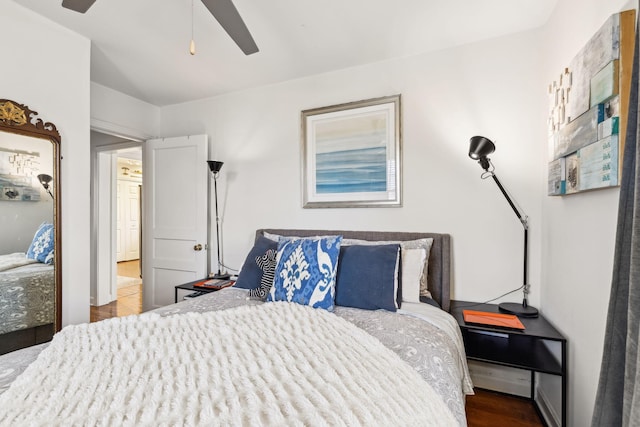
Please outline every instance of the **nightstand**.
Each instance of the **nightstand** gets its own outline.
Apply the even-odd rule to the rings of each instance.
[[[541,315],[536,318],[519,318],[525,327],[524,331],[500,328],[484,325],[465,323],[462,311],[465,309],[499,313],[498,306],[494,304],[481,304],[470,302],[452,300],[450,312],[456,319],[460,327],[464,342],[467,359],[527,370],[531,372],[531,381],[530,398],[539,410],[534,394],[535,388],[535,376],[537,372],[560,376],[562,387],[562,409],[561,420],[562,426],[566,426],[567,382],[567,340]],[[561,354],[559,362],[550,351],[548,345],[559,345]]]
[[[194,284],[206,279],[201,279],[187,283],[178,285],[175,286],[175,294],[174,298],[176,304],[178,301],[178,289],[189,291],[196,292],[201,292],[206,293],[215,292],[219,290],[214,288],[195,287]]]

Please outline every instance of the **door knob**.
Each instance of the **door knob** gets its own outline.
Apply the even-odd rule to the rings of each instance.
[[[194,246],[194,250],[197,251],[201,251],[203,248],[201,244],[197,244]]]

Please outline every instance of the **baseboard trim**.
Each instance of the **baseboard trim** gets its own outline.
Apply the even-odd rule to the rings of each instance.
[[[525,370],[470,360],[468,364],[472,380],[475,386],[485,389],[523,397],[530,398],[531,383],[530,380],[530,372]]]
[[[560,427],[560,418],[556,412],[553,405],[550,403],[548,398],[539,386],[536,389],[536,402],[541,415],[546,423],[548,427]]]

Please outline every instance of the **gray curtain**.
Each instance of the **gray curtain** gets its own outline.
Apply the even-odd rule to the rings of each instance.
[[[640,353],[638,348],[640,319],[640,190],[637,185],[638,179],[637,160],[638,120],[638,34],[636,40],[627,130],[623,164],[613,274],[607,321],[602,364],[591,427],[640,426],[640,375],[638,360]]]

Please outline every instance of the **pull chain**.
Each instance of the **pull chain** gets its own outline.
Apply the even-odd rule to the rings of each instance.
[[[189,49],[189,51],[191,55],[195,55],[196,52],[194,38],[194,11],[193,0],[191,0],[191,22],[191,39]]]

